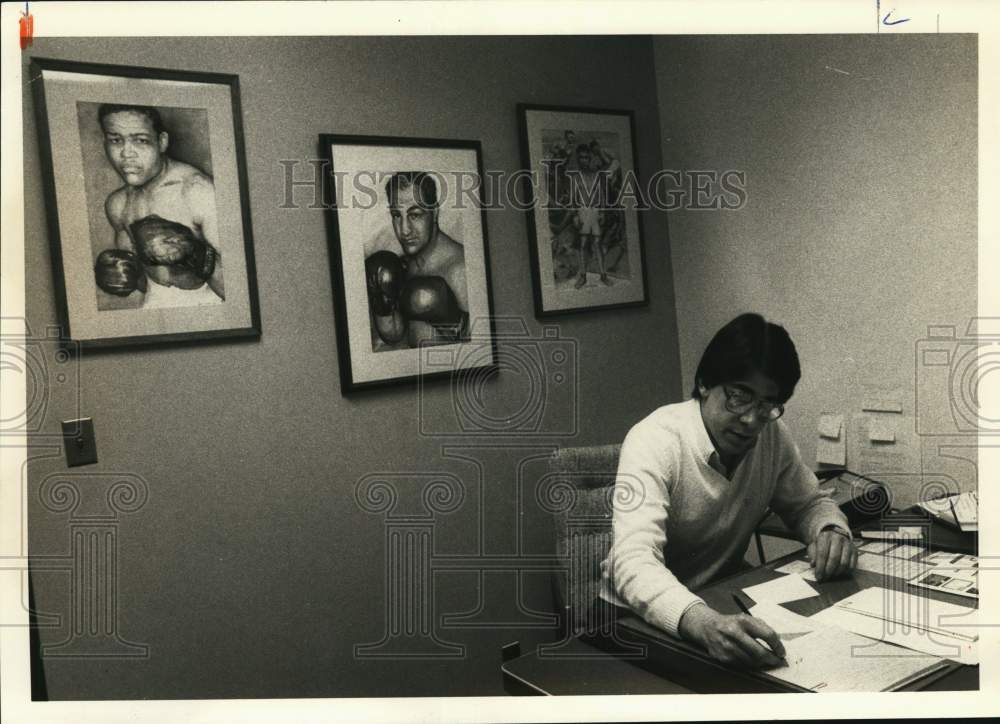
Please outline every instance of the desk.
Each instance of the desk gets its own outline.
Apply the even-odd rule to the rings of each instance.
[[[792,690],[786,685],[758,672],[736,671],[715,662],[697,647],[668,635],[630,614],[616,621],[617,637],[622,640],[647,645],[647,655],[635,663],[697,693],[734,693],[787,692]],[[739,613],[738,609],[731,596],[732,592],[782,576],[773,569],[802,558],[802,550],[783,557],[765,566],[737,574],[716,582],[697,592],[709,605],[723,613]],[[884,585],[884,576],[855,569],[850,577],[818,584],[820,595],[784,604],[787,609],[808,617],[865,588]],[[946,667],[906,686],[903,690],[976,690],[980,684],[978,666],[965,666],[949,661]],[[907,587],[908,592],[968,607],[974,606],[973,600],[917,587]]]
[[[711,659],[701,650],[684,641],[672,637],[629,614],[616,621],[614,637],[579,637],[565,642],[559,650],[560,656],[540,656],[537,652],[513,659],[501,667],[505,689],[512,694],[574,695],[586,694],[761,693],[788,693],[793,690],[788,685],[757,673],[727,668]],[[774,569],[803,556],[801,550],[761,567],[740,573],[714,583],[697,592],[715,609],[727,613],[739,613],[730,593],[777,577]],[[809,616],[864,588],[884,585],[884,576],[855,569],[851,577],[819,584],[820,596],[783,604],[800,615]],[[907,691],[951,691],[979,689],[979,667],[949,663],[945,667],[903,688]],[[972,600],[930,590],[908,587],[911,593],[970,607]],[[621,658],[622,643],[644,646],[644,654]]]
[[[514,658],[501,666],[504,689],[510,695],[589,695],[688,694],[694,692],[659,675],[643,669],[609,651],[589,645],[580,638],[573,638],[549,656],[535,652]]]
[[[939,550],[973,554],[977,554],[977,534],[973,532],[964,533],[937,520],[916,506],[902,511],[894,510],[880,517],[852,527],[856,539],[860,538],[861,530],[878,530],[884,527],[907,526],[918,526],[925,530],[926,538],[923,542],[927,547]],[[772,512],[758,526],[755,532],[771,537],[799,541],[798,534],[787,527],[778,515]]]

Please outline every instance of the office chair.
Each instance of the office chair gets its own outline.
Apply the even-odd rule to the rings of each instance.
[[[612,502],[621,444],[609,444],[597,446],[559,449],[549,458],[549,471],[539,482],[539,501],[553,515],[556,555],[567,565],[553,576],[553,590],[558,609],[564,613],[564,623],[573,637],[593,628],[591,619],[601,586],[601,563],[606,558],[612,542]],[[766,561],[759,531],[755,530],[754,535],[761,565]]]
[[[598,597],[601,583],[601,563],[608,554],[612,538],[612,499],[620,449],[620,444],[559,449],[549,458],[549,471],[539,483],[545,506],[552,513],[555,533],[556,553],[567,567],[553,576],[554,593],[558,607],[565,615],[564,624],[574,636],[586,631],[594,604]]]

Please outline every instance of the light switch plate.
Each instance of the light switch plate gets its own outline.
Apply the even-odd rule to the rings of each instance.
[[[62,426],[64,438],[64,444],[67,466],[71,467],[97,463],[98,461],[93,420],[88,417],[75,420],[62,421]]]

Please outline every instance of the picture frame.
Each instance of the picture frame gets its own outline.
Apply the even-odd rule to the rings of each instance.
[[[34,95],[56,301],[63,338],[83,350],[261,336],[261,329],[238,77],[234,75],[32,58],[29,72]]]
[[[517,107],[523,168],[529,170],[528,231],[536,318],[573,313],[648,305],[644,240],[641,215],[627,189],[629,177],[637,185],[637,157],[633,111],[565,106],[521,104]],[[587,147],[586,161],[591,169],[581,172],[579,155]]]
[[[480,141],[330,134],[319,135],[319,153],[324,165],[324,190],[342,394],[387,385],[493,373],[498,370],[486,217],[479,188],[483,173]]]

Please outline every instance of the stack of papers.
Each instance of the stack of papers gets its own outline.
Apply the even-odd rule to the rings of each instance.
[[[930,566],[922,562],[905,558],[897,558],[886,555],[879,555],[860,552],[858,558],[856,566],[857,569],[902,579],[909,580],[924,573],[929,570]]]
[[[862,530],[860,534],[862,538],[866,539],[889,540],[916,539],[922,539],[923,535],[921,527],[915,526],[902,526],[895,530]]]
[[[814,692],[873,692],[897,689],[942,663],[937,657],[919,654],[900,656],[898,648],[885,643],[875,642],[812,618],[802,617],[774,603],[758,603],[751,611],[753,616],[762,620],[777,632],[785,648],[788,665],[768,670],[767,675]]]
[[[974,492],[967,492],[954,495],[920,502],[919,506],[941,520],[959,528],[962,532],[978,531],[978,494]]]
[[[959,555],[954,557],[953,561],[937,559],[932,567],[928,566],[922,571],[911,578],[908,582],[913,585],[972,598],[979,598],[978,581],[978,562],[970,563],[968,559],[976,560],[974,556]]]
[[[816,582],[815,570],[812,565],[808,560],[794,560],[774,570],[777,572],[787,574],[793,574],[801,576],[806,581]]]
[[[965,664],[977,664],[978,610],[907,593],[903,591],[874,587],[865,589],[812,616],[811,620],[841,628],[882,643],[896,644],[912,651],[950,659]]]

